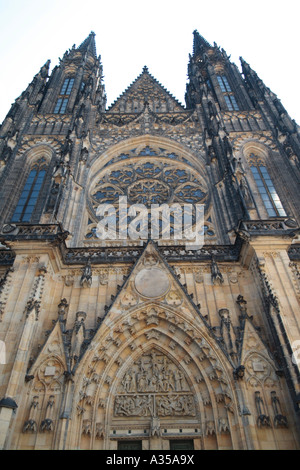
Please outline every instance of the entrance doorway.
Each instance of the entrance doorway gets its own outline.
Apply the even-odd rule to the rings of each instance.
[[[142,450],[142,441],[140,440],[136,440],[138,441],[118,441],[118,450]]]
[[[194,444],[193,439],[188,439],[190,440],[170,440],[170,450],[194,450]]]

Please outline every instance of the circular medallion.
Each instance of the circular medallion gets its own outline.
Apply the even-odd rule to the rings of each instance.
[[[170,287],[170,282],[168,277],[165,272],[158,268],[153,267],[148,269],[142,269],[137,275],[135,279],[135,286],[137,291],[142,295],[146,297],[152,298],[156,298],[166,294]]]

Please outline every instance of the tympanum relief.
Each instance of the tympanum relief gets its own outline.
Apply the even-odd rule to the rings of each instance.
[[[195,416],[196,414],[194,399],[182,370],[176,365],[166,356],[154,350],[149,353],[142,356],[133,365],[124,375],[121,381],[120,387],[120,391],[115,399],[114,408],[114,415],[118,417],[127,417],[132,416],[147,417],[160,416],[158,417],[177,416]]]

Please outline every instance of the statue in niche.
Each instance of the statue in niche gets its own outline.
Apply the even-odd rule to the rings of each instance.
[[[218,428],[220,434],[223,433],[229,432],[230,431],[229,426],[228,419],[226,418],[219,418],[219,424]]]
[[[72,334],[70,349],[71,347],[71,355],[74,362],[75,363],[77,362],[79,358],[81,353],[81,349],[85,338],[85,324],[84,324],[86,317],[86,313],[84,312],[77,312],[76,314],[76,318]]]
[[[36,432],[37,430],[37,417],[39,402],[39,398],[38,396],[34,396],[30,407],[30,411],[28,420],[25,423],[23,428],[23,432]]]
[[[96,439],[100,439],[104,438],[104,429],[101,423],[96,423],[96,436],[95,434]]]
[[[83,420],[82,430],[82,434],[84,435],[91,436],[92,427],[92,423],[91,422],[89,419],[84,419],[86,420]]]
[[[69,130],[62,148],[61,153],[61,157],[63,161],[68,162],[70,159],[71,154],[73,146],[73,143],[70,137],[71,135],[71,131]]]
[[[264,427],[270,427],[270,425],[271,425],[269,416],[267,416],[264,402],[260,395],[260,391],[256,391],[255,394],[255,402],[257,410],[258,416],[258,418],[257,423],[259,428]]]
[[[272,391],[271,394],[271,399],[272,405],[274,412],[274,426],[277,427],[288,427],[287,417],[283,415],[280,402],[278,397],[277,396],[276,391]]]
[[[90,260],[88,260],[86,265],[83,269],[83,273],[80,280],[80,286],[83,287],[91,287],[92,283],[92,270],[90,262]]]
[[[54,395],[51,395],[49,398],[47,405],[46,412],[46,416],[44,420],[42,421],[41,426],[41,430],[42,432],[47,431],[53,431],[53,417],[54,409],[55,399]]]
[[[64,297],[64,299],[62,299],[58,306],[58,313],[59,319],[64,319],[62,318],[66,315],[69,306],[67,301]]]
[[[253,205],[252,198],[248,185],[246,179],[242,176],[240,180],[239,187],[246,206],[248,208],[252,208]]]
[[[213,256],[212,258],[211,265],[211,277],[213,284],[222,284],[224,281],[222,274],[219,269],[218,265],[215,260]]]
[[[155,417],[152,418],[151,427],[151,436],[155,436],[160,437],[161,435],[160,421],[159,418]]]

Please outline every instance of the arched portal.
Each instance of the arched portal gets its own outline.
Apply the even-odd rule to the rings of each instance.
[[[220,350],[212,346],[212,342],[203,330],[200,319],[194,318],[192,314],[161,303],[157,301],[151,301],[138,308],[133,307],[117,318],[107,318],[99,331],[99,335],[86,355],[76,374],[80,379],[76,382],[74,407],[69,434],[71,448],[100,449],[117,449],[124,442],[138,443],[144,449],[169,449],[174,441],[185,441],[197,449],[239,448],[241,440],[236,424],[239,419],[237,402],[230,372],[230,367]],[[76,444],[73,440],[74,435],[78,436]]]

